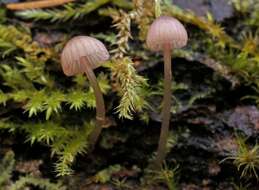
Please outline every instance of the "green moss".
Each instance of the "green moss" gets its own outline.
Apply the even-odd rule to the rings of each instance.
[[[150,119],[149,112],[155,110],[159,113],[159,109],[153,109],[150,102],[150,95],[161,97],[161,81],[157,83],[144,77],[137,70],[138,66],[144,63],[158,62],[157,57],[151,56],[144,43],[148,27],[155,17],[155,6],[154,1],[146,0],[93,0],[83,3],[73,3],[53,9],[26,10],[7,17],[5,8],[0,8],[0,69],[1,81],[0,100],[1,108],[6,110],[6,116],[2,116],[0,124],[0,130],[14,132],[19,131],[27,136],[26,140],[33,144],[38,143],[47,144],[58,159],[56,166],[58,175],[70,174],[77,156],[86,153],[88,149],[87,137],[94,125],[92,121],[95,113],[95,100],[93,91],[89,86],[86,77],[82,75],[68,78],[63,75],[59,65],[59,54],[67,39],[72,34],[64,31],[64,22],[72,24],[82,20],[91,23],[89,27],[95,27],[98,20],[105,19],[110,26],[106,26],[107,31],[96,32],[91,34],[105,42],[112,55],[112,61],[104,65],[101,72],[97,71],[98,78],[102,91],[105,95],[108,112],[118,119],[122,118],[131,119],[137,116],[147,123]],[[253,94],[247,94],[247,98],[253,98],[259,104],[259,64],[258,33],[254,28],[258,26],[258,5],[254,6],[239,3],[244,1],[234,1],[236,10],[243,15],[243,21],[233,27],[232,35],[225,31],[224,27],[215,21],[212,16],[206,17],[199,17],[192,12],[184,10],[174,5],[169,1],[161,1],[161,13],[174,16],[190,27],[190,43],[185,50],[175,52],[175,57],[181,57],[191,60],[197,60],[198,55],[204,55],[200,61],[228,80],[240,82],[255,90]],[[39,39],[37,42],[34,34],[40,31],[46,31],[45,24],[51,32],[59,30],[65,36],[58,43],[54,42],[47,46],[42,45]],[[213,88],[205,92],[197,92],[190,97],[187,102],[182,102],[175,97],[171,97],[174,101],[172,112],[176,112],[183,106],[191,107],[199,99],[210,97],[213,92]],[[73,29],[73,34],[88,35],[93,31],[77,27]],[[174,90],[188,91],[190,87],[183,83],[173,83]],[[240,24],[247,32],[242,34],[236,31]],[[203,60],[214,60],[212,64]]]
[[[38,177],[34,177],[30,175],[25,175],[27,176],[20,177],[16,180],[12,180],[12,174],[14,170],[15,163],[14,154],[13,152],[7,152],[2,160],[0,160],[0,187],[1,189],[10,190],[18,190],[22,189],[27,188],[30,186],[37,187],[43,190],[65,190],[66,188],[59,183],[56,184],[51,182],[47,179],[42,178]]]

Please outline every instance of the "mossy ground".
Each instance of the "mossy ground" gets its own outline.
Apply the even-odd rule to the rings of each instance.
[[[56,189],[65,188],[72,190],[110,189],[171,190],[179,189],[188,190],[202,189],[233,190],[242,189],[255,190],[259,188],[257,176],[259,165],[259,154],[257,142],[259,131],[259,112],[257,108],[259,87],[258,77],[259,69],[258,11],[259,1],[232,1],[231,10],[224,18],[209,14],[200,16],[180,8],[168,1],[162,1],[162,13],[174,16],[181,20],[187,28],[190,38],[188,46],[183,50],[173,51],[173,100],[171,126],[166,162],[162,171],[149,171],[148,166],[154,157],[157,146],[161,122],[162,80],[163,67],[161,55],[152,53],[145,48],[145,33],[155,16],[154,2],[141,0],[127,1],[90,0],[77,2],[56,9],[16,12],[7,10],[3,5],[0,9],[0,57],[1,67],[0,71],[1,83],[0,88],[1,116],[0,129],[0,158],[4,161],[0,165],[0,190],[18,189],[29,184],[28,188]],[[105,42],[112,55],[111,61],[96,71],[105,98],[110,126],[106,128],[93,152],[88,152],[87,136],[94,125],[95,101],[92,91],[85,76],[66,78],[60,68],[59,55],[66,41],[76,35],[91,35]],[[207,1],[202,3],[205,7],[211,5],[210,11],[217,11],[217,6],[222,6],[223,0],[217,4]],[[201,1],[192,3],[196,5],[195,10]]]

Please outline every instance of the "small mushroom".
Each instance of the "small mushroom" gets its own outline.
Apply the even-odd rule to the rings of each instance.
[[[98,138],[101,133],[103,126],[105,123],[105,106],[103,96],[95,75],[93,71],[96,67],[97,68],[102,65],[105,61],[109,59],[109,54],[103,43],[96,39],[88,36],[77,36],[68,41],[62,52],[61,57],[61,64],[64,74],[68,76],[73,76],[79,74],[86,74],[91,85],[94,91],[95,96],[96,100],[96,117],[97,125],[91,134],[89,140],[93,148]]]
[[[172,94],[171,85],[172,76],[171,65],[171,54],[173,49],[180,48],[184,47],[187,43],[188,37],[187,33],[183,25],[176,19],[172,17],[166,16],[161,16],[154,21],[150,27],[147,36],[146,42],[149,49],[156,52],[163,52],[164,56],[164,95],[163,99],[162,120],[162,124],[159,142],[155,164],[157,167],[161,167],[162,163],[165,158],[166,154],[166,145],[168,136],[170,120],[171,98],[171,92]]]

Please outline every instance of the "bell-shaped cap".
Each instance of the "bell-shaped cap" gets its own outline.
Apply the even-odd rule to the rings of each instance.
[[[63,50],[61,54],[61,63],[63,71],[67,76],[72,76],[78,74],[82,74],[86,71],[86,67],[90,67],[90,68],[94,69],[102,65],[105,61],[109,59],[110,56],[106,48],[102,42],[94,38],[87,36],[77,36],[68,41]],[[86,61],[79,61],[83,59],[81,58],[85,58]]]
[[[169,46],[171,48],[180,48],[184,47],[187,43],[188,37],[187,32],[183,25],[176,19],[172,17],[166,16],[161,16],[154,21],[150,27],[147,36],[146,44],[147,42],[147,47],[153,51],[161,51],[163,50],[165,46]]]

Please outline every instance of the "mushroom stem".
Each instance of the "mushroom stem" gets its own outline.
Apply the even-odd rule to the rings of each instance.
[[[90,148],[93,148],[95,145],[101,133],[103,126],[105,123],[105,106],[103,96],[100,87],[98,83],[95,75],[91,67],[85,67],[85,72],[87,76],[91,86],[93,88],[96,100],[96,120],[97,126],[95,127],[90,135],[89,139],[91,146]],[[84,57],[80,59],[82,65],[84,61],[86,65],[87,63],[86,57]]]
[[[164,95],[163,100],[162,119],[162,123],[160,136],[158,148],[157,152],[157,156],[155,161],[155,165],[160,168],[162,165],[163,160],[165,159],[166,153],[166,146],[169,130],[170,119],[171,99],[171,91],[172,93],[171,86],[172,77],[171,64],[171,47],[169,46],[165,46],[164,49]]]

